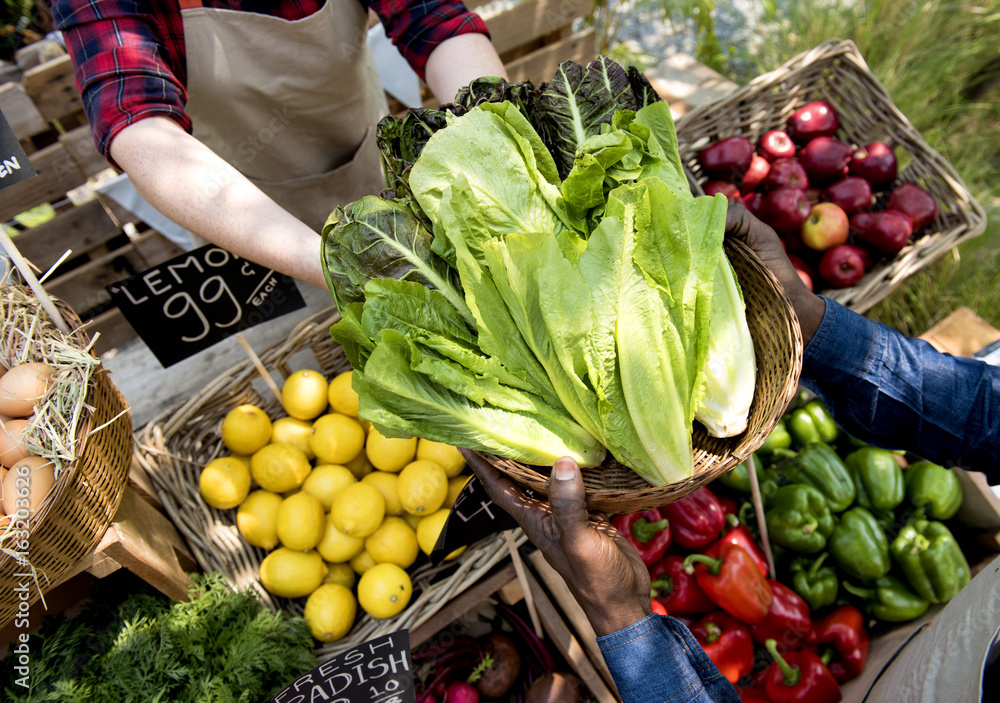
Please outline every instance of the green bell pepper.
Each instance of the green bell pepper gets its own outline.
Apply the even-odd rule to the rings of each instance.
[[[927,611],[929,602],[910,591],[902,580],[892,575],[887,575],[875,581],[873,588],[862,588],[845,581],[842,586],[846,591],[866,601],[866,611],[877,619],[890,622],[905,622],[919,617]]]
[[[799,447],[804,447],[808,445],[822,441],[819,430],[811,414],[804,408],[800,408],[791,412],[787,424],[787,428],[792,438],[794,444]]]
[[[812,553],[820,551],[826,546],[827,539],[833,531],[834,521],[825,497],[814,487],[804,484],[788,484],[777,490],[765,515],[770,539],[780,546],[799,552]]]
[[[815,443],[807,446],[795,456],[784,469],[791,483],[802,483],[810,485],[819,490],[826,499],[831,511],[838,512],[845,510],[854,502],[856,495],[856,487],[845,464],[830,446],[822,443]]]
[[[959,592],[971,579],[970,568],[964,555],[949,529],[941,522],[916,519],[907,524],[893,542],[891,547],[892,555],[918,595],[927,600],[936,603],[946,602]]]
[[[856,489],[856,502],[859,506],[875,511],[890,510],[902,503],[905,497],[905,487],[902,469],[890,451],[873,447],[866,447],[853,452],[846,457],[845,463],[853,478]]]
[[[742,462],[731,470],[722,474],[718,479],[722,484],[741,493],[747,494],[751,494],[751,486],[748,467],[746,462]],[[763,483],[764,479],[764,471],[761,460],[754,454],[754,462],[759,485]]]
[[[807,557],[799,557],[793,560],[790,566],[793,588],[807,603],[811,610],[817,610],[827,605],[831,605],[837,601],[839,579],[833,567],[823,565],[829,553],[823,553],[816,560],[811,560]]]
[[[954,516],[961,505],[963,498],[963,491],[961,483],[954,470],[926,461],[918,461],[910,466],[904,473],[907,497],[916,506],[925,508],[926,516],[935,520],[945,520]]]
[[[888,541],[884,531],[870,511],[861,507],[854,507],[842,514],[829,539],[828,547],[831,553],[843,570],[854,577],[864,580],[878,579],[887,574],[891,566]]]
[[[770,454],[776,449],[786,449],[791,446],[792,440],[791,436],[788,432],[784,418],[777,421],[777,423],[763,443],[758,447],[757,452],[764,454]]]
[[[801,446],[816,442],[830,443],[836,440],[840,433],[839,428],[829,411],[821,400],[814,398],[806,403],[801,407],[791,413],[791,420],[788,426],[789,431],[793,439]]]

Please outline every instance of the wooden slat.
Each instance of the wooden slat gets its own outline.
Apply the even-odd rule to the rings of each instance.
[[[581,17],[591,10],[593,5],[590,0],[529,0],[495,16],[485,20],[494,46],[501,59],[506,54],[530,42],[551,34],[572,23],[574,19]]]
[[[526,56],[514,60],[506,65],[510,82],[530,81],[536,85],[551,80],[561,62],[570,60],[583,64],[588,63],[595,58],[596,32],[593,28],[588,28],[551,45],[542,48]]]
[[[132,243],[145,263],[142,270],[146,270],[184,253],[182,248],[156,231],[152,231],[144,233]]]
[[[97,149],[92,137],[90,125],[86,124],[69,131],[59,137],[59,141],[64,145],[70,157],[74,159],[84,174],[89,177],[109,168],[109,163]]]
[[[20,83],[12,82],[0,86],[0,111],[10,125],[15,137],[19,140],[24,140],[51,128],[35,104],[28,95]]]
[[[87,179],[76,163],[69,155],[62,144],[55,143],[32,154],[29,159],[38,176],[0,190],[0,221],[8,222],[17,214],[44,203],[53,203],[63,200],[67,191],[84,183]]]
[[[23,79],[24,88],[35,103],[45,119],[51,122],[82,110],[82,99],[76,88],[72,63],[68,54],[46,62],[25,72]]]
[[[99,355],[120,347],[139,337],[118,308],[113,308],[92,318],[85,323],[84,328],[92,338],[97,337],[93,348]]]
[[[68,249],[72,249],[75,254],[83,254],[122,234],[122,230],[115,224],[99,202],[95,200],[77,207],[72,207],[52,220],[36,227],[28,229],[17,236],[15,242],[20,252],[29,260],[45,272]]]

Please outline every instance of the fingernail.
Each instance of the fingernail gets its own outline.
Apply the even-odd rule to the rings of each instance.
[[[568,457],[564,457],[557,460],[553,468],[553,474],[556,480],[563,481],[568,481],[573,479],[576,474],[576,468],[574,460]]]

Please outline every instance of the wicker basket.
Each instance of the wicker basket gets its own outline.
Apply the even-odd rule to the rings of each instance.
[[[53,488],[30,519],[27,558],[29,566],[6,554],[0,555],[0,629],[11,622],[17,613],[23,588],[27,585],[31,604],[91,552],[106,532],[119,505],[128,478],[133,444],[131,419],[124,399],[105,370],[99,369],[90,379],[85,408],[76,436],[83,438],[75,461],[64,468]],[[56,300],[57,308],[74,331],[71,338],[83,350],[91,341],[80,329],[81,322],[70,307]],[[38,589],[31,575],[32,566],[37,576]]]
[[[281,406],[259,378],[250,360],[230,368],[184,405],[149,422],[140,432],[135,459],[147,469],[160,500],[203,570],[220,572],[234,588],[252,588],[267,606],[302,614],[305,599],[286,600],[264,590],[259,578],[259,566],[267,552],[246,543],[239,534],[235,519],[236,511],[211,509],[200,496],[198,486],[201,469],[214,458],[227,452],[220,439],[219,427],[228,411],[246,402],[262,408],[274,419],[285,414]],[[500,534],[471,545],[458,559],[433,567],[426,563],[410,573],[415,590],[412,602],[399,616],[381,621],[361,613],[347,637],[316,649],[317,656],[325,658],[370,639],[404,628],[418,627],[508,555],[508,547]],[[330,376],[351,369],[341,346],[330,337],[329,327],[340,318],[332,307],[300,322],[287,339],[260,353],[260,361],[269,372],[288,377],[294,368],[310,367]]]
[[[591,509],[613,514],[646,510],[677,500],[713,480],[745,459],[760,446],[777,423],[796,390],[802,359],[802,340],[797,318],[775,277],[746,245],[736,239],[726,238],[725,247],[745,297],[748,325],[754,343],[757,365],[756,387],[746,431],[735,437],[722,439],[711,437],[700,423],[695,423],[693,435],[694,459],[694,476],[687,480],[663,486],[651,486],[633,471],[610,458],[602,466],[583,470],[587,506]],[[547,492],[549,469],[530,466],[489,455],[483,455],[491,464],[518,482],[542,493]]]
[[[916,240],[891,259],[875,266],[857,285],[846,289],[822,291],[825,295],[861,313],[891,293],[908,276],[930,264],[958,244],[985,231],[986,215],[950,164],[928,145],[893,103],[888,93],[868,68],[854,42],[832,39],[798,56],[772,72],[760,76],[725,98],[699,107],[678,119],[677,130],[681,159],[701,184],[706,180],[697,158],[699,149],[728,136],[741,135],[755,141],[770,129],[783,129],[787,118],[798,108],[813,100],[825,100],[835,107],[841,124],[837,137],[850,144],[862,145],[881,140],[894,146],[901,169],[898,180],[915,183],[926,189],[938,202],[940,215]]]

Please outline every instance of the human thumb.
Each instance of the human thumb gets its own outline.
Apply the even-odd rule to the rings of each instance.
[[[575,548],[581,546],[579,539],[588,532],[589,522],[585,501],[585,491],[581,472],[575,460],[570,457],[562,457],[555,462],[550,478],[548,495],[554,522],[559,532],[564,551],[571,553]]]

